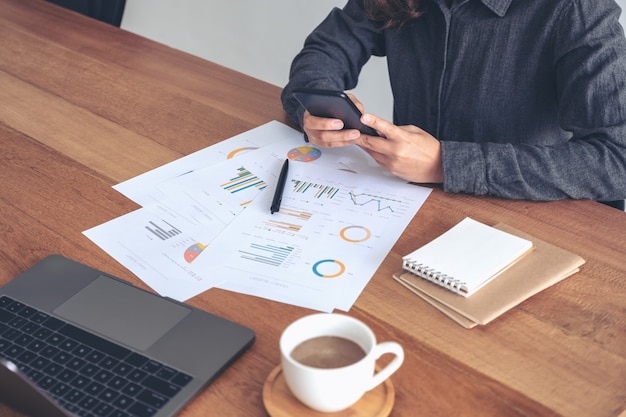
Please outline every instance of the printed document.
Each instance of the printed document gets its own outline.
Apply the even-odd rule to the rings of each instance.
[[[349,309],[407,225],[429,195],[430,189],[409,184],[390,175],[358,147],[322,149],[303,142],[302,134],[278,122],[270,122],[119,184],[115,188],[139,204],[142,208],[88,230],[84,234],[161,295],[183,301],[214,287],[325,311]],[[280,168],[286,157],[290,160],[289,176],[280,211],[271,215],[269,209]]]

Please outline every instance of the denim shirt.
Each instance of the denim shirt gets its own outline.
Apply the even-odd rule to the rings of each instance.
[[[394,124],[417,125],[441,141],[445,191],[533,200],[579,199],[614,200],[626,198],[626,39],[619,23],[620,7],[612,0],[425,0],[425,14],[400,29],[381,30],[378,24],[366,18],[361,0],[350,0],[343,9],[334,9],[306,40],[304,47],[292,63],[289,82],[282,94],[283,106],[292,119],[301,126],[303,110],[290,94],[294,87],[304,87],[349,90],[356,86],[361,68],[371,56],[386,56],[394,102]]]

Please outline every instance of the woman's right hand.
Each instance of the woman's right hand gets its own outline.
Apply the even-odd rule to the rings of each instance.
[[[355,129],[349,129],[343,130],[344,124],[340,119],[317,117],[312,115],[306,110],[303,119],[303,129],[307,136],[310,143],[320,147],[339,147],[351,145],[358,141],[361,135],[359,131]],[[363,111],[363,105],[351,94],[347,94],[350,98],[361,111]]]

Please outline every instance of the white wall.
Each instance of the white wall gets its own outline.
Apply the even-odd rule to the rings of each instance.
[[[263,80],[281,87],[287,83],[290,62],[301,48],[305,38],[333,7],[342,7],[347,0],[143,0],[127,0],[122,24],[122,28]],[[373,58],[364,69],[358,86],[354,91],[358,98],[364,103],[366,110],[391,120],[392,110],[392,101],[386,69],[386,61],[381,58]],[[626,8],[626,0],[617,0],[622,8]],[[626,16],[621,16],[622,25],[626,27]]]
[[[302,47],[305,38],[323,19],[333,7],[343,7],[345,0],[138,0],[127,0],[121,27],[127,30],[258,78],[281,87],[287,83],[289,68],[292,60]],[[385,60],[381,58],[373,58],[364,68],[358,87],[353,91],[369,111],[391,120],[392,102]]]

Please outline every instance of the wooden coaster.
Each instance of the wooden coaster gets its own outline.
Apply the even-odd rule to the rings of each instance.
[[[348,409],[334,413],[323,413],[310,409],[294,397],[286,383],[280,364],[271,372],[266,381],[263,390],[263,399],[266,410],[271,417],[287,417],[300,416],[305,417],[309,416],[314,417],[339,417],[343,416],[358,417],[385,417],[389,415],[393,406],[395,397],[395,391],[390,378],[375,388],[368,392],[356,403]]]

